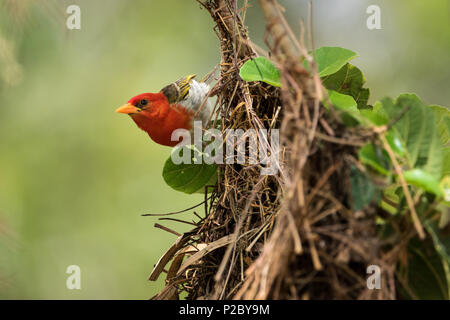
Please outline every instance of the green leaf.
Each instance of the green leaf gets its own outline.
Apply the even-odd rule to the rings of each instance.
[[[328,89],[337,91],[337,92],[352,96],[357,103],[358,109],[362,109],[369,108],[367,104],[370,93],[369,89],[363,87],[366,81],[361,71],[355,66],[351,64],[347,63],[340,69],[336,72],[323,78],[322,79],[324,86]]]
[[[384,175],[389,175],[388,167],[389,169],[390,160],[388,156],[384,150],[376,149],[372,143],[368,143],[361,148],[358,153],[360,161],[364,164],[368,165],[380,173]]]
[[[430,234],[434,244],[436,251],[442,259],[442,263],[446,278],[447,286],[447,300],[450,299],[450,236],[444,236],[440,231],[436,223],[429,220],[424,222],[424,225],[429,234]]]
[[[388,116],[385,111],[381,102],[377,101],[374,105],[372,109],[364,109],[360,110],[361,115],[371,124],[376,126],[380,126],[388,124],[389,120]]]
[[[336,91],[332,90],[328,90],[328,95],[331,102],[336,108],[341,110],[354,112],[358,112],[357,105],[356,101],[352,98],[354,97],[344,94],[342,94]]]
[[[444,201],[442,203],[450,207],[450,175],[445,175],[442,179],[440,183],[440,188],[443,194]]]
[[[395,131],[390,130],[386,135],[386,139],[392,149],[397,155],[402,156],[405,154],[405,150],[400,139],[397,135]]]
[[[442,264],[442,259],[436,250],[434,244],[430,241],[421,241],[417,239],[410,240],[408,247],[408,256],[407,269],[401,270],[407,272],[400,272],[405,274],[406,282],[409,288],[409,291],[403,290],[400,285],[401,298],[407,297],[412,298],[408,293],[412,291],[416,298],[425,300],[426,299],[431,299],[444,300],[448,299],[448,292],[446,274]]]
[[[350,127],[356,125],[361,122],[359,111],[357,108],[357,105],[355,101],[350,95],[342,94],[332,90],[328,90],[328,96],[329,100],[335,108],[343,112],[341,115],[341,119],[345,125]],[[322,102],[326,108],[329,108],[326,101]]]
[[[273,86],[281,87],[280,72],[271,61],[264,57],[257,57],[257,58],[246,61],[240,70],[240,76],[243,80],[248,82],[253,81],[262,81],[267,83]]]
[[[444,145],[443,152],[443,158],[442,177],[447,176],[445,175],[450,175],[450,110],[446,107],[434,105],[435,106],[431,106],[435,114],[436,119],[437,127],[442,145]]]
[[[397,136],[406,150],[405,158],[407,163],[411,169],[416,168],[422,169],[434,177],[434,179],[440,180],[442,174],[443,160],[443,149],[436,123],[436,119],[433,109],[423,103],[416,95],[410,94],[401,94],[395,102],[390,98],[386,98],[382,100],[383,107],[389,119],[393,119],[407,107],[410,109],[393,125],[391,130],[395,130]]]
[[[442,106],[432,105],[434,106],[430,106],[434,112],[435,113],[436,121],[438,129],[442,144],[444,145],[448,145],[450,140],[450,110],[447,108]]]
[[[442,173],[442,177],[446,177],[444,176],[450,175],[450,147],[446,147],[444,148],[443,149],[443,162]]]
[[[197,192],[203,193],[203,188],[207,185],[213,182],[215,183],[214,176],[217,175],[217,164],[207,164],[203,161],[199,164],[192,163],[188,164],[180,163],[182,164],[176,164],[172,161],[172,157],[169,157],[166,161],[163,170],[163,177],[166,183],[173,189],[190,194]],[[187,152],[185,151],[193,152],[191,159],[201,157],[203,154],[196,150],[185,149],[181,152]],[[173,151],[177,153],[177,150]]]
[[[352,165],[350,168],[350,174],[351,190],[353,205],[353,210],[358,211],[365,208],[379,193],[375,186],[367,175],[360,171],[357,167]]]
[[[207,193],[209,193],[213,191],[214,187],[216,184],[218,179],[217,170],[217,165],[213,164],[209,166],[216,166],[216,171],[212,174],[210,178],[204,185],[204,186],[197,190],[195,193],[204,194],[205,192],[205,187],[207,187]]]
[[[398,203],[400,202],[400,198],[395,191],[397,191],[396,190],[398,186],[394,184],[392,184],[383,189],[383,199],[381,202],[381,207],[393,215],[395,215],[397,212]],[[386,200],[390,201],[389,202],[389,203],[385,201]]]
[[[318,67],[319,76],[322,77],[335,73],[345,65],[349,61],[357,57],[356,53],[350,50],[338,47],[321,47],[313,52],[313,55]]]
[[[421,188],[425,190],[438,196],[442,196],[442,193],[439,180],[436,180],[432,175],[421,169],[414,169],[402,172],[407,183]]]

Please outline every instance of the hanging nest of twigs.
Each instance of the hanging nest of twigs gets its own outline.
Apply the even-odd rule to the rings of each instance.
[[[191,232],[182,234],[156,265],[149,280],[156,280],[163,271],[167,272],[165,288],[153,299],[177,299],[182,291],[187,292],[187,299],[339,299],[374,298],[383,299],[395,297],[392,263],[393,257],[381,257],[380,244],[375,232],[375,217],[378,211],[375,207],[354,213],[351,208],[350,168],[352,164],[357,166],[356,151],[367,135],[344,126],[336,112],[328,112],[321,105],[324,93],[318,74],[306,72],[302,61],[306,60],[314,70],[314,64],[302,40],[297,41],[283,18],[279,5],[274,0],[259,0],[267,22],[268,43],[272,59],[281,71],[282,89],[259,82],[244,82],[239,75],[239,69],[248,60],[257,56],[255,46],[251,43],[240,15],[244,9],[238,10],[235,0],[205,0],[200,2],[216,23],[215,30],[219,38],[222,56],[219,80],[212,90],[217,96],[216,112],[220,116],[222,133],[227,129],[280,129],[279,168],[277,175],[261,175],[261,164],[224,164],[219,167],[217,187],[205,202],[207,214]],[[368,290],[366,283],[366,268],[374,263],[384,269],[382,290]],[[271,141],[258,136],[260,144],[265,144],[271,150]]]

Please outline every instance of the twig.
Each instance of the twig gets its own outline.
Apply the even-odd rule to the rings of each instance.
[[[394,169],[398,176],[403,189],[408,206],[410,210],[414,225],[415,228],[418,234],[421,239],[425,239],[425,234],[419,218],[415,209],[414,203],[408,188],[401,168],[392,149],[391,148],[384,135],[385,134],[380,134],[380,138],[386,151],[387,151],[390,158],[393,164]]]
[[[155,223],[154,227],[157,228],[159,228],[163,230],[178,236],[181,236],[181,234],[167,227],[161,225],[157,223]]]
[[[195,226],[197,226],[197,224],[195,223],[183,220],[174,218],[160,218],[157,220],[165,220],[178,222],[188,224]]]
[[[140,216],[164,216],[173,215],[177,214],[182,213],[200,206],[204,204],[205,202],[206,201],[202,201],[202,202],[189,208],[174,212],[167,213],[161,214],[143,214]],[[210,196],[207,200],[208,200],[212,197]]]

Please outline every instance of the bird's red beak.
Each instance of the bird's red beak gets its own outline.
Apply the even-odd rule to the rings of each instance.
[[[126,103],[128,104],[122,106],[116,110],[117,113],[130,114],[134,114],[139,112],[138,108],[133,105],[129,103]]]

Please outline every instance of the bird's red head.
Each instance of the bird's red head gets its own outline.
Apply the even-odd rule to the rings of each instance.
[[[121,113],[132,115],[137,114],[142,112],[142,115],[149,116],[157,110],[162,106],[168,104],[167,98],[161,93],[144,93],[134,97],[129,100],[127,104],[117,109],[116,112]]]
[[[190,112],[181,112],[185,110],[175,106],[171,106],[166,96],[161,92],[158,93],[144,93],[136,96],[130,99],[127,104],[117,109],[115,112],[127,114],[131,117],[138,127],[148,133],[151,138],[156,142],[162,145],[169,146],[175,146],[178,142],[171,141],[171,135],[174,130],[180,128],[190,129],[193,114]]]

